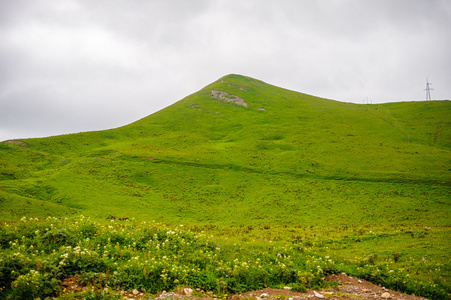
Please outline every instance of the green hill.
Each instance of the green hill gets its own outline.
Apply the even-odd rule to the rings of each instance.
[[[398,222],[410,213],[415,214],[416,202],[423,207],[433,200],[415,196],[424,193],[429,195],[434,184],[445,206],[431,210],[431,222],[444,222],[448,205],[446,200],[450,179],[451,105],[449,101],[414,102],[374,105],[358,105],[327,100],[275,87],[254,79],[237,75],[228,75],[169,107],[129,125],[117,129],[44,138],[1,143],[0,187],[5,198],[19,196],[42,201],[42,207],[54,202],[67,212],[79,209],[84,213],[99,216],[124,212],[142,218],[165,219],[169,221],[195,223],[203,221],[236,224],[253,222],[318,223],[311,215],[327,213],[327,218],[335,223],[344,218],[347,223],[370,223],[393,211],[392,207],[379,207],[378,198],[393,197],[400,200],[390,204],[399,206],[393,222]],[[20,218],[24,211],[2,206],[3,219]],[[285,216],[279,213],[282,207],[298,214]],[[356,214],[348,208],[359,208],[372,214]]]
[[[108,130],[0,143],[0,221],[15,221],[23,216],[32,217],[85,215],[100,219],[112,215],[143,220],[154,220],[173,225],[182,224],[194,230],[205,230],[246,240],[256,238],[308,243],[322,251],[346,258],[377,252],[385,257],[399,251],[417,259],[425,256],[436,262],[447,262],[438,277],[447,280],[450,274],[449,240],[450,236],[451,102],[447,101],[409,102],[374,105],[359,105],[328,100],[276,87],[251,78],[237,75],[228,75],[163,110],[123,127]],[[434,228],[435,235],[424,239],[412,239],[426,228]]]

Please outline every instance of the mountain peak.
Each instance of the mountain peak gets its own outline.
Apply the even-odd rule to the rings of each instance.
[[[239,74],[230,74],[226,75],[220,78],[219,80],[231,80],[242,79],[240,80],[244,79],[249,78],[251,77],[247,77]]]
[[[256,85],[267,84],[262,81],[258,80],[254,78],[238,74],[229,74],[220,78],[212,84],[222,83],[226,83],[230,86],[237,85]]]

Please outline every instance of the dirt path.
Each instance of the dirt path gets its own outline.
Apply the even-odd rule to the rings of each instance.
[[[288,289],[276,289],[268,288],[256,291],[252,291],[237,295],[230,295],[226,298],[233,300],[297,300],[308,299],[312,300],[323,299],[339,299],[343,300],[354,299],[393,299],[416,300],[423,300],[426,298],[405,294],[391,290],[385,288],[357,278],[343,274],[337,275],[330,275],[324,280],[329,281],[336,281],[340,285],[324,290],[308,290],[307,293],[295,292]],[[212,293],[205,293],[202,291],[185,288],[175,292],[165,292],[154,295],[145,294],[141,293],[136,290],[131,292],[123,291],[115,291],[123,295],[124,299],[145,300],[149,299],[162,300],[181,300],[185,299],[198,300],[218,300],[224,298],[218,298]],[[86,287],[84,287],[78,283],[78,277],[74,276],[63,281],[62,286],[65,293],[86,291]]]
[[[342,274],[337,275],[330,275],[324,280],[329,281],[335,281],[339,283],[339,286],[338,286],[324,290],[310,290],[306,293],[292,292],[288,290],[272,289],[267,289],[243,294],[244,298],[249,298],[258,297],[262,299],[261,294],[268,294],[263,298],[280,299],[290,299],[294,300],[309,299],[340,299],[344,300],[351,299],[396,299],[415,300],[426,299],[421,297],[406,294],[387,289],[364,280]]]

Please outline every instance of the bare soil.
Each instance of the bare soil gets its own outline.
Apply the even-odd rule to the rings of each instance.
[[[24,146],[28,146],[30,145],[22,141],[18,140],[8,140],[6,141],[5,142],[5,143],[10,144],[14,144]]]
[[[424,300],[424,298],[413,295],[409,295],[391,290],[381,286],[373,284],[367,281],[343,274],[330,275],[324,279],[327,281],[334,281],[339,283],[339,285],[327,289],[317,290],[309,290],[305,293],[297,292],[287,289],[279,289],[267,288],[260,290],[248,292],[237,295],[228,295],[227,298],[233,300],[262,300],[266,299],[287,300],[294,300],[309,299],[313,300],[320,299],[340,299],[344,300],[353,299],[394,299],[417,300]],[[216,295],[202,291],[193,289],[193,293],[186,294],[186,289],[182,288],[177,291],[171,292],[164,292],[152,295],[136,291],[115,291],[123,296],[124,299],[131,299],[138,300],[151,298],[157,300],[168,300],[168,297],[173,300],[181,300],[185,299],[200,300],[216,300],[220,299]],[[88,290],[86,286],[80,284],[77,276],[72,276],[62,281],[60,285],[63,290],[63,294],[78,293]]]
[[[269,288],[257,291],[247,293],[241,296],[243,298],[261,298],[278,299],[287,300],[291,298],[292,300],[311,299],[321,299],[321,295],[326,299],[390,299],[423,300],[426,298],[406,294],[387,289],[384,287],[373,284],[367,281],[343,274],[337,275],[330,275],[324,280],[337,282],[340,284],[334,287],[322,290],[308,290],[307,293],[293,292],[289,290],[281,289],[271,289]],[[265,293],[264,297],[260,297]]]

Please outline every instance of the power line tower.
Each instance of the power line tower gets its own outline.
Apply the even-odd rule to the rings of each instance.
[[[430,88],[430,84],[431,85],[433,84],[428,82],[428,78],[427,77],[426,89],[424,89],[426,92],[426,101],[431,101],[431,96],[430,91],[434,89]]]

